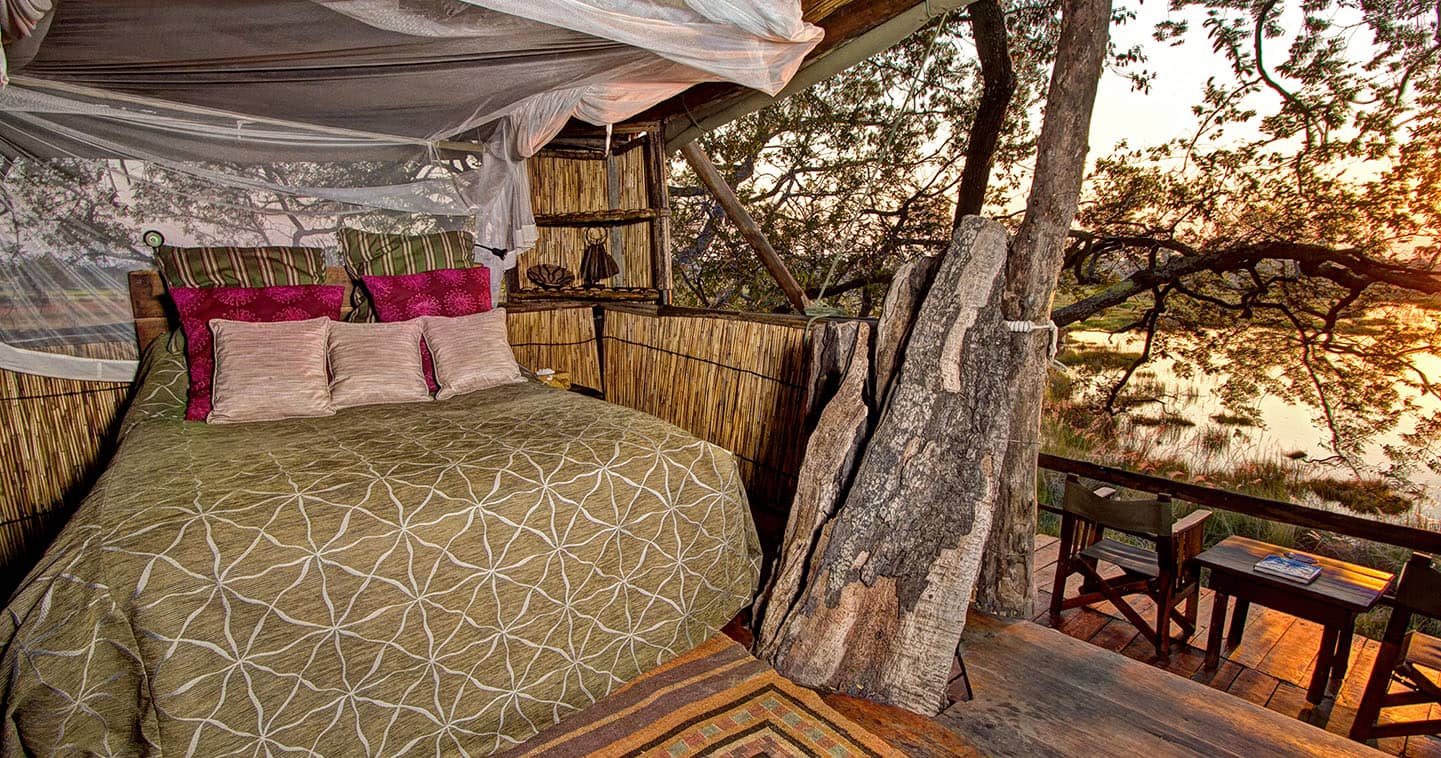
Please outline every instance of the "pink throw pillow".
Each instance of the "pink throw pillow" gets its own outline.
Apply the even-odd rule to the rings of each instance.
[[[482,266],[465,269],[441,269],[415,274],[361,277],[362,283],[369,294],[379,320],[383,322],[402,321],[424,316],[458,317],[491,310],[489,269]]]
[[[425,339],[434,347],[435,367],[441,388],[434,398],[440,400],[500,385],[522,382],[524,378],[509,343],[505,310],[496,309],[491,311],[462,317],[425,317],[424,322]]]
[[[417,274],[361,276],[361,280],[370,297],[378,320],[382,322],[403,321],[425,316],[459,317],[491,310],[489,268],[479,266],[466,269],[437,269]],[[427,343],[422,339],[421,354],[424,377],[432,393],[438,390],[432,356]]]
[[[186,420],[204,422],[211,410],[211,393],[214,369],[213,337],[208,323],[213,319],[249,322],[298,321],[321,317],[338,320],[345,287],[330,285],[296,285],[258,288],[226,287],[200,288],[171,288],[170,293],[180,317],[180,324],[186,339],[186,353],[190,379]]]

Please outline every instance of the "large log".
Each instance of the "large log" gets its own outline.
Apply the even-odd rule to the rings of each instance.
[[[832,517],[852,477],[869,429],[869,410],[863,398],[869,374],[870,325],[865,322],[821,323],[813,334],[808,405],[819,409],[802,464],[779,558],[765,590],[758,597],[753,616],[757,637],[757,652],[768,657],[775,652],[771,646],[759,644],[760,640],[774,641],[801,594],[805,570],[816,552],[823,549],[822,528]]]
[[[914,321],[939,265],[940,257],[922,257],[897,270],[882,306],[882,314],[877,330],[872,377],[869,387],[872,409],[877,415],[882,409],[899,366],[899,360],[910,337]]]
[[[804,571],[820,546],[821,531],[845,493],[873,424],[879,414],[900,355],[940,259],[924,257],[902,267],[893,278],[876,331],[876,340],[871,342],[869,325],[863,322],[818,322],[813,327],[806,382],[805,425],[808,441],[778,561],[753,608],[753,623],[759,639],[777,640],[782,621],[791,613],[803,587]],[[757,643],[757,654],[772,656],[775,649]]]
[[[808,686],[844,692],[924,713],[936,713],[945,705],[943,693],[987,534],[1010,422],[1009,386],[1014,372],[1016,335],[1006,330],[1001,313],[1008,236],[999,224],[973,217],[962,222],[912,325],[895,378],[848,492],[834,514],[814,531],[797,594],[786,602],[779,592],[773,594],[757,642],[758,651],[789,678]]]

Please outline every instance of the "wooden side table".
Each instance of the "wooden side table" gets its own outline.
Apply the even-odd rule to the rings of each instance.
[[[1240,642],[1250,604],[1255,603],[1322,625],[1323,631],[1318,658],[1307,692],[1307,701],[1318,704],[1327,692],[1329,683],[1339,686],[1346,672],[1356,615],[1373,607],[1391,583],[1393,574],[1312,554],[1323,571],[1310,584],[1301,584],[1254,571],[1254,565],[1266,556],[1288,552],[1301,555],[1311,555],[1243,537],[1230,536],[1195,559],[1201,566],[1210,569],[1210,586],[1215,594],[1204,663],[1206,670],[1214,669],[1219,663],[1222,631],[1229,599],[1235,597],[1236,604],[1226,642],[1233,647]]]

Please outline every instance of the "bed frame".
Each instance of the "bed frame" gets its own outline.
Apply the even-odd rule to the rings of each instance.
[[[156,338],[178,326],[179,321],[172,301],[167,292],[162,278],[157,270],[137,270],[128,272],[129,297],[138,345],[142,351]],[[351,311],[352,280],[343,267],[333,266],[326,268],[325,284],[345,286],[341,312],[343,318]]]

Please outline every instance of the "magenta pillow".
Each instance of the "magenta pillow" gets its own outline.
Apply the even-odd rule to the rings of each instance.
[[[208,325],[211,319],[222,319],[255,323],[293,321],[324,317],[338,320],[345,287],[332,285],[295,285],[257,288],[239,287],[173,288],[169,290],[180,317],[180,324],[186,338],[186,350],[190,381],[186,420],[204,421],[211,410],[211,390],[214,368],[213,336]]]
[[[403,321],[425,316],[459,317],[491,310],[489,268],[480,266],[466,269],[437,269],[417,274],[361,276],[361,280],[370,297],[378,320],[382,322]],[[423,339],[421,345],[422,367],[427,384],[433,393],[438,389],[431,353]]]
[[[491,310],[489,269],[482,266],[464,269],[438,269],[422,273],[380,276],[361,276],[362,283],[369,294],[379,320],[383,322],[402,321],[424,316],[459,317]]]

